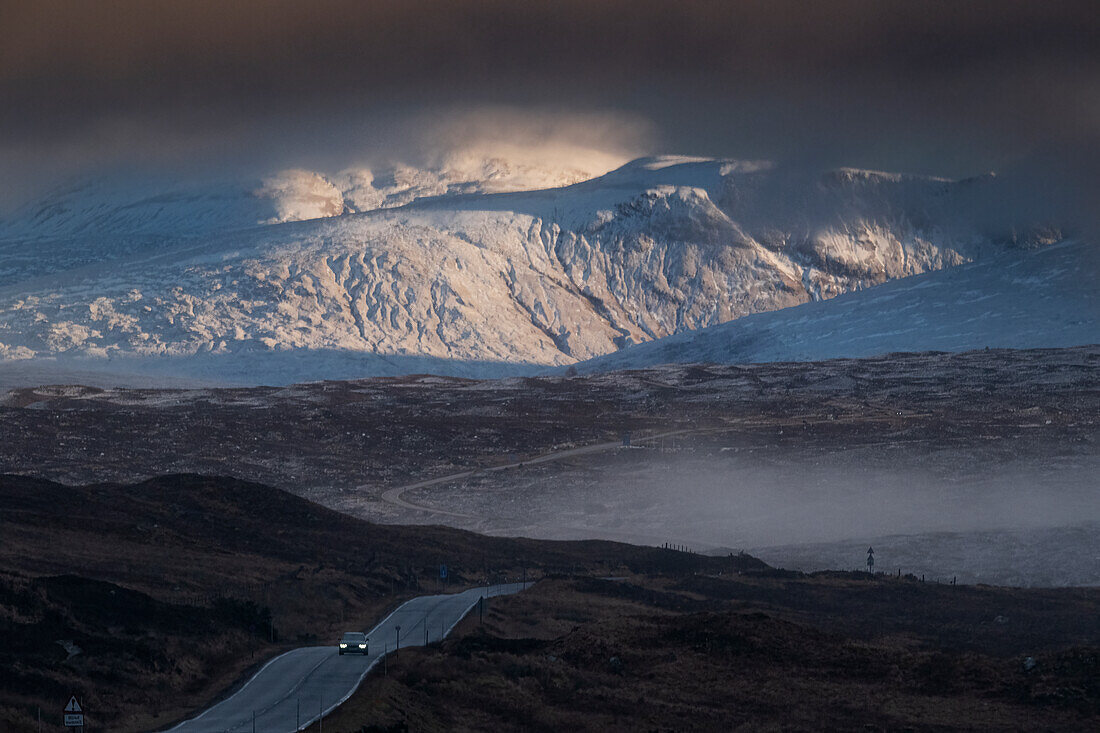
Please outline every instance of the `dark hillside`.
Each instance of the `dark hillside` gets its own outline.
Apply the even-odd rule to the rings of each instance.
[[[764,564],[748,556],[720,558],[599,541],[570,543],[486,537],[450,528],[375,525],[325,508],[276,488],[230,479],[179,474],[130,485],[69,486],[25,477],[0,476],[0,670],[0,720],[13,730],[29,729],[38,707],[52,712],[58,700],[79,691],[100,722],[115,730],[145,729],[206,703],[250,666],[289,646],[325,642],[344,627],[365,628],[400,599],[421,592],[437,592],[506,577],[538,577],[548,574],[687,573],[765,569]],[[449,586],[441,585],[436,572],[441,561],[449,565]]]

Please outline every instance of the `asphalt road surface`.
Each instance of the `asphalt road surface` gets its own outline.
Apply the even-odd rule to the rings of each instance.
[[[340,656],[336,645],[298,648],[272,659],[237,692],[193,718],[169,729],[183,733],[239,731],[271,733],[289,733],[299,730],[336,708],[352,695],[368,672],[385,654],[398,646],[398,626],[400,630],[400,647],[419,646],[440,640],[475,606],[480,598],[516,593],[526,587],[522,582],[470,589],[461,593],[417,597],[400,606],[368,633],[369,655],[347,654]]]

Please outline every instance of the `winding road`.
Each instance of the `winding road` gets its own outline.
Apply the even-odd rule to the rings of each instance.
[[[380,497],[383,501],[406,509],[468,519],[476,519],[472,515],[451,511],[414,503],[404,499],[403,494],[410,491],[459,480],[473,476],[502,471],[515,468],[540,464],[577,456],[601,452],[623,446],[621,441],[611,441],[543,454],[532,458],[505,464],[466,470],[385,490]],[[639,444],[698,431],[693,429],[682,429],[635,438],[632,443]],[[361,490],[367,490],[373,487],[368,484],[357,488]]]
[[[332,711],[352,695],[370,670],[388,653],[398,647],[419,646],[442,639],[482,598],[516,593],[532,583],[513,583],[470,589],[459,593],[416,597],[401,605],[370,631],[368,655],[339,655],[335,645],[294,649],[272,659],[235,693],[191,719],[168,730],[180,733],[214,733],[262,731],[266,733],[294,733]]]

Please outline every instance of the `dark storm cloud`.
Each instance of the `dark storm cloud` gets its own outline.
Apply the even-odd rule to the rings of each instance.
[[[959,175],[1035,161],[1087,177],[1095,173],[1100,147],[1100,16],[1093,2],[865,2],[570,0],[549,3],[526,0],[227,2],[4,2],[0,7],[0,156],[7,176],[147,159],[161,162],[236,157],[280,163],[295,157],[371,154],[410,143],[408,119],[486,105],[532,108],[534,114],[596,112],[652,121],[659,150],[903,169]]]

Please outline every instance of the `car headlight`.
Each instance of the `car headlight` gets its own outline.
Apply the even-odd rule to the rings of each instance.
[[[359,644],[359,646],[360,649],[365,649],[367,648],[367,644],[363,643]]]
[[[339,646],[341,648],[347,648],[347,644],[345,643],[340,643]]]

